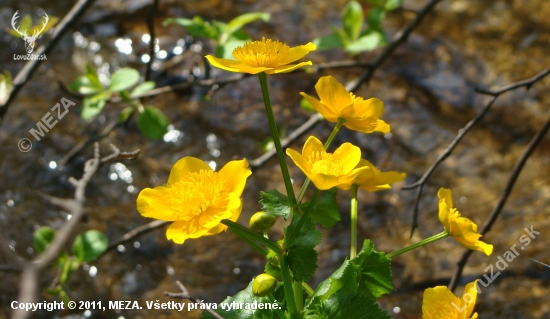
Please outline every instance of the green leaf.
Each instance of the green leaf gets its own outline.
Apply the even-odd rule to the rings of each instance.
[[[380,26],[382,21],[384,18],[386,13],[385,12],[382,8],[373,8],[369,13],[367,19],[369,27],[373,29],[377,29],[380,30]]]
[[[223,45],[219,45],[216,50],[216,57],[234,60],[232,53],[234,49],[240,46],[242,46],[248,41],[244,40],[232,39],[233,40],[229,40]]]
[[[56,232],[51,228],[47,226],[42,226],[34,232],[33,237],[33,244],[35,251],[39,254],[43,252],[53,240],[55,236]]]
[[[311,222],[311,220],[307,220],[299,230],[295,229],[301,217],[294,216],[291,224],[287,227],[285,227],[285,238],[289,238],[289,234],[293,233],[292,242],[285,243],[288,254],[288,264],[294,275],[295,280],[309,282],[318,266],[317,264],[318,255],[314,248],[316,246],[321,242],[322,237],[322,233],[316,230],[314,225]]]
[[[92,96],[84,98],[82,102],[81,118],[85,120],[90,120],[100,113],[104,107],[106,103],[106,101],[109,97],[110,92],[102,92]]]
[[[364,18],[362,6],[356,1],[350,1],[344,9],[342,16],[343,29],[352,41],[358,38],[363,24]]]
[[[104,89],[95,70],[89,65],[86,65],[86,70],[85,74],[81,76],[76,79],[69,85],[69,89],[84,95],[88,95],[97,93],[103,91]]]
[[[6,103],[10,96],[13,89],[13,87],[11,75],[9,71],[5,70],[4,70],[3,74],[0,74],[0,105],[4,105]]]
[[[139,73],[137,70],[130,68],[121,68],[111,75],[111,82],[109,86],[109,90],[113,92],[119,92],[125,90],[134,85],[139,81]]]
[[[371,30],[369,29],[370,32],[365,35],[361,37],[356,41],[349,44],[345,49],[348,53],[355,54],[365,51],[371,51],[377,48],[380,44],[384,42],[384,38],[382,34],[378,31]]]
[[[337,49],[344,48],[341,38],[337,33],[332,33],[332,34],[318,38],[315,39],[311,42],[317,46],[317,50],[324,50]]]
[[[134,88],[131,92],[130,94],[130,98],[136,98],[136,96],[140,95],[155,88],[155,82],[153,81],[148,81],[141,83]]]
[[[340,215],[339,208],[336,202],[336,189],[331,189],[323,194],[317,201],[313,208],[313,212],[309,215],[314,225],[315,224],[319,223],[325,228],[330,228],[334,226],[334,224],[340,220]],[[305,203],[300,205],[300,207],[304,213],[309,205],[309,202]]]
[[[304,318],[309,319],[319,318],[320,319],[391,319],[387,312],[379,308],[375,300],[369,296],[357,291],[353,292],[342,292],[331,295],[330,297],[322,302],[311,303],[309,307],[304,310]]]
[[[280,319],[275,310],[263,309],[245,309],[248,304],[249,308],[254,305],[257,307],[260,303],[273,305],[268,296],[264,297],[257,297],[252,294],[252,289],[253,279],[248,286],[243,290],[239,292],[234,296],[226,298],[222,303],[217,305],[217,309],[212,309],[219,314],[225,319]],[[276,290],[272,294],[274,298],[277,302],[279,307],[284,308],[285,306],[284,301],[284,291],[282,283],[278,283]],[[203,319],[209,319],[213,317],[205,311],[204,311],[201,317]],[[234,309],[235,305],[240,305],[242,309]],[[222,304],[224,304],[225,309],[222,308]],[[285,312],[282,308],[281,312]],[[228,311],[230,305],[231,309]]]
[[[164,20],[163,25],[165,26],[172,23],[179,25],[184,27],[188,34],[195,37],[208,38],[215,40],[219,40],[220,30],[208,22],[205,22],[200,16],[196,16],[192,19],[176,18],[171,18]]]
[[[134,108],[132,107],[126,107],[120,112],[117,121],[120,123],[122,123],[128,120],[128,119],[134,112]]]
[[[71,258],[66,258],[64,263],[63,264],[61,273],[59,278],[59,282],[62,284],[64,284],[68,278],[71,270],[72,260]]]
[[[270,18],[270,14],[261,12],[253,12],[249,13],[246,13],[239,16],[230,21],[227,25],[223,33],[220,38],[219,43],[224,44],[227,40],[229,36],[235,32],[240,29],[245,25],[254,21],[255,20],[260,19],[265,22],[268,22]]]
[[[101,255],[107,250],[108,246],[108,241],[106,237],[102,232],[95,230],[90,230],[76,237],[73,243],[72,248],[73,253],[77,259],[81,262],[88,262],[92,261]]]
[[[381,7],[385,6],[385,4],[387,0],[366,0],[367,3],[377,7]]]
[[[400,7],[403,1],[404,0],[387,0],[384,6],[384,10],[387,12],[392,11]]]
[[[267,192],[260,191],[260,196],[261,198],[259,202],[262,206],[262,210],[266,212],[268,215],[277,217],[278,216],[283,216],[286,221],[290,215],[290,209],[288,201],[288,197],[282,194],[275,189],[272,189]]]
[[[372,243],[370,240],[365,240],[362,248],[358,255],[353,259],[350,262],[357,271],[357,280],[359,283],[359,290],[368,295],[376,299],[383,295],[391,292],[394,288],[392,283],[391,260],[385,256],[385,254],[381,252],[376,252]]]
[[[162,139],[166,133],[168,128],[169,122],[168,118],[164,114],[160,109],[153,107],[145,107],[143,112],[140,113],[138,117],[138,127],[143,134],[150,139],[155,140]]]
[[[332,295],[338,292],[352,292],[357,290],[358,284],[356,279],[357,275],[355,267],[351,266],[350,261],[346,259],[339,269],[322,282],[319,285],[315,291],[311,299],[312,303],[316,299],[323,301],[327,299]]]

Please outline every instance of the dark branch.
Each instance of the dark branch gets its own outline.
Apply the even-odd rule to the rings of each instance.
[[[139,226],[133,229],[125,234],[120,238],[111,243],[108,248],[106,252],[110,250],[114,249],[120,245],[125,243],[137,237],[156,229],[168,224],[169,222],[160,220],[156,220],[147,224]]]
[[[71,9],[63,19],[54,29],[50,41],[45,45],[40,46],[35,53],[37,55],[48,54],[55,46],[67,30],[86,10],[95,0],[79,0]],[[13,83],[13,90],[5,104],[0,107],[0,124],[7,113],[9,107],[19,92],[32,76],[42,61],[43,60],[29,60],[14,78]]]
[[[532,153],[550,129],[550,117],[546,123],[532,139],[516,163],[513,169],[509,179],[497,202],[497,204],[482,226],[479,231],[480,234],[484,235],[489,231],[501,212],[514,186],[516,181],[528,159]],[[454,290],[461,276],[464,267],[472,251],[473,250],[466,250],[457,264],[457,267],[449,284],[449,289]]]
[[[501,94],[522,87],[529,87],[549,74],[550,74],[550,69],[548,69],[527,80],[511,84],[503,87],[497,90],[491,91],[486,90],[482,93],[492,95],[491,100],[487,103],[483,109],[476,117],[466,124],[466,126],[460,130],[458,134],[450,144],[429,168],[419,180],[411,185],[407,185],[402,188],[403,190],[418,188],[416,193],[413,211],[413,219],[411,229],[411,237],[418,225],[418,221],[419,203],[423,188],[430,176],[441,163],[451,154],[454,149],[470,129],[483,118]]]

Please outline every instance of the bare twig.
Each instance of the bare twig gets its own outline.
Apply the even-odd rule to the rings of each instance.
[[[169,222],[160,220],[156,220],[147,224],[139,226],[133,229],[125,234],[120,238],[111,243],[108,248],[106,252],[110,250],[114,249],[120,245],[125,243],[137,237],[156,229],[168,224]]]
[[[537,146],[542,140],[550,128],[550,117],[546,123],[532,139],[516,163],[513,169],[509,179],[497,202],[497,204],[491,213],[480,228],[479,233],[483,235],[489,231],[501,212],[510,194],[519,175],[528,159]],[[464,267],[472,251],[473,250],[466,250],[457,264],[457,267],[449,284],[449,289],[454,290],[461,276]],[[530,84],[523,84],[526,86],[532,85]]]
[[[165,295],[171,298],[173,298],[186,299],[195,303],[199,303],[199,304],[203,303],[203,301],[199,299],[191,297],[189,293],[185,287],[180,281],[176,281],[176,283],[182,292],[178,293],[164,292]],[[224,319],[223,317],[211,309],[203,309],[206,311],[215,318],[218,319]]]
[[[36,301],[39,275],[41,271],[56,259],[62,249],[69,240],[84,214],[85,190],[90,180],[102,164],[106,163],[119,158],[135,158],[140,152],[124,153],[113,145],[111,147],[113,153],[107,157],[101,158],[100,155],[99,143],[96,143],[94,149],[94,157],[85,163],[83,176],[78,180],[72,177],[68,180],[75,186],[74,198],[65,199],[49,196],[43,196],[46,200],[71,214],[71,219],[67,221],[57,233],[53,240],[46,250],[33,261],[23,265],[23,270],[18,301],[24,303],[31,303]],[[13,318],[18,319],[22,319],[27,318],[30,313],[24,310],[18,309],[13,312]]]
[[[51,51],[67,30],[69,26],[75,22],[95,0],[79,0],[71,9],[63,19],[63,20],[59,22],[53,31],[50,41],[45,45],[40,46],[35,53],[37,55],[47,54]],[[21,89],[29,80],[42,61],[43,60],[29,60],[16,76],[13,81],[13,89],[8,99],[4,105],[0,107],[0,124],[7,113],[9,107]]]
[[[147,24],[150,36],[149,48],[149,52],[150,58],[147,64],[146,68],[145,81],[149,81],[152,71],[152,65],[155,59],[155,40],[156,38],[154,26],[154,16],[157,10],[158,10],[158,6],[159,0],[154,0],[147,17]]]
[[[492,96],[491,100],[487,103],[480,113],[473,119],[467,123],[465,127],[461,129],[455,138],[418,181],[410,185],[406,185],[401,189],[412,189],[417,188],[414,207],[413,218],[411,229],[411,237],[418,225],[418,221],[419,203],[423,188],[430,176],[435,170],[452,152],[457,145],[471,128],[483,118],[501,94],[522,87],[530,88],[533,84],[542,79],[550,73],[550,68],[527,80],[508,85],[494,91],[484,90],[476,90],[478,91]]]

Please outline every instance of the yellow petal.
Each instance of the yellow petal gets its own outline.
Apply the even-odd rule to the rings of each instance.
[[[287,73],[297,69],[303,66],[309,65],[313,65],[312,64],[311,60],[306,62],[302,62],[297,64],[291,64],[278,66],[266,71],[265,70],[266,74],[270,74]]]
[[[458,310],[453,305],[453,303],[460,308],[462,304],[460,300],[445,286],[438,286],[433,288],[429,288],[424,291],[422,307],[422,319],[433,319],[454,318],[458,318]]]
[[[332,175],[327,175],[319,173],[310,176],[308,176],[314,184],[319,190],[327,190],[340,184],[341,184],[340,180],[336,176]]]
[[[302,154],[304,158],[308,158],[312,153],[317,152],[323,153],[326,152],[323,145],[320,141],[320,140],[313,136],[310,136],[306,141],[304,145],[302,150]]]
[[[439,214],[438,216],[440,221],[443,225],[446,230],[450,232],[450,226],[449,221],[451,213],[452,204],[451,195],[451,191],[442,187],[438,192],[439,199]],[[451,204],[451,206],[448,205],[449,201]]]
[[[179,181],[183,179],[190,173],[194,173],[198,172],[202,170],[212,171],[212,168],[202,160],[192,157],[184,157],[175,163],[171,170],[168,180],[167,186],[170,186]]]
[[[336,122],[338,118],[338,114],[336,114],[333,110],[329,108],[318,100],[310,96],[303,92],[299,93],[305,98],[306,98],[316,111],[322,115],[327,121],[332,122]]]
[[[143,189],[138,196],[137,201],[137,210],[142,216],[167,221],[174,221],[178,218],[173,212],[170,203],[171,203],[170,188],[161,186],[153,188],[155,189],[147,188]]]
[[[290,63],[298,60],[302,58],[310,52],[316,50],[316,45],[312,44],[314,43],[309,42],[309,43],[291,48],[290,49],[288,55],[277,64],[282,65]]]
[[[207,230],[201,228],[197,217],[189,221],[177,221],[171,224],[168,228],[166,234],[168,240],[172,240],[178,244],[183,244],[186,239],[193,238],[198,238],[206,234]]]
[[[217,234],[223,231],[226,231],[228,227],[225,225],[220,223],[216,226],[210,229],[206,235],[212,235]],[[235,208],[232,211],[233,215],[230,219],[229,217],[228,219],[234,222],[236,222],[240,215],[242,210],[242,200],[239,200],[239,206]]]
[[[362,118],[367,118],[378,119],[383,115],[384,105],[382,101],[376,98],[372,98],[365,100],[357,98],[353,106],[355,116]]]
[[[238,65],[239,62],[235,60],[232,60],[220,58],[215,57],[211,55],[207,55],[206,57],[212,66],[232,72],[240,72],[239,68],[234,66],[234,65]]]
[[[488,255],[492,254],[493,246],[485,243],[479,240],[481,236],[477,231],[477,225],[469,219],[465,217],[456,217],[455,218],[456,214],[449,219],[450,227],[450,232],[453,238],[457,241],[464,247],[470,249],[479,251]]]
[[[211,206],[199,216],[199,222],[201,227],[209,230],[217,226],[223,219],[227,219],[232,218],[233,214],[232,210],[239,206],[240,206],[240,198],[236,196],[230,196],[229,200],[226,202],[226,206],[224,207]]]
[[[361,158],[361,152],[360,148],[350,143],[343,143],[333,154],[332,161],[340,164],[343,168],[343,172],[349,172],[355,168],[359,162]]]
[[[452,196],[452,193],[450,189],[446,189],[442,187],[441,187],[438,192],[438,196],[440,200],[443,199],[448,207],[450,208],[454,207],[453,204],[451,196]]]
[[[223,191],[227,193],[235,193],[239,197],[240,197],[244,189],[247,179],[252,173],[248,167],[249,165],[247,161],[243,159],[244,160],[237,160],[228,162],[218,173],[223,184]]]
[[[473,312],[477,299],[477,280],[474,280],[476,281],[470,283],[465,286],[463,294],[461,298],[461,299],[466,305],[467,306],[465,318],[468,318]]]
[[[286,153],[300,169],[301,170],[309,177],[311,174],[311,166],[300,153],[289,148],[287,150],[286,148]]]
[[[324,76],[326,77],[321,77],[315,86],[317,93],[321,100],[321,102],[338,114],[347,106],[353,104],[353,100],[351,98],[349,93],[342,84],[337,81],[334,77],[330,76]]]
[[[385,134],[390,132],[390,126],[382,120],[372,120],[369,118],[365,119],[349,118],[345,118],[347,122],[344,122],[344,126],[352,130],[365,133],[380,132]]]

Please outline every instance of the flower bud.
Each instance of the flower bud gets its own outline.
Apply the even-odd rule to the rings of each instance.
[[[259,275],[254,279],[252,287],[252,291],[255,296],[259,297],[263,297],[268,295],[276,289],[277,285],[277,279],[272,276],[264,273]]]
[[[267,213],[265,212],[257,212],[251,217],[249,222],[250,228],[254,230],[259,232],[263,232],[269,230],[274,224],[276,220],[277,219],[273,216],[267,215]]]

